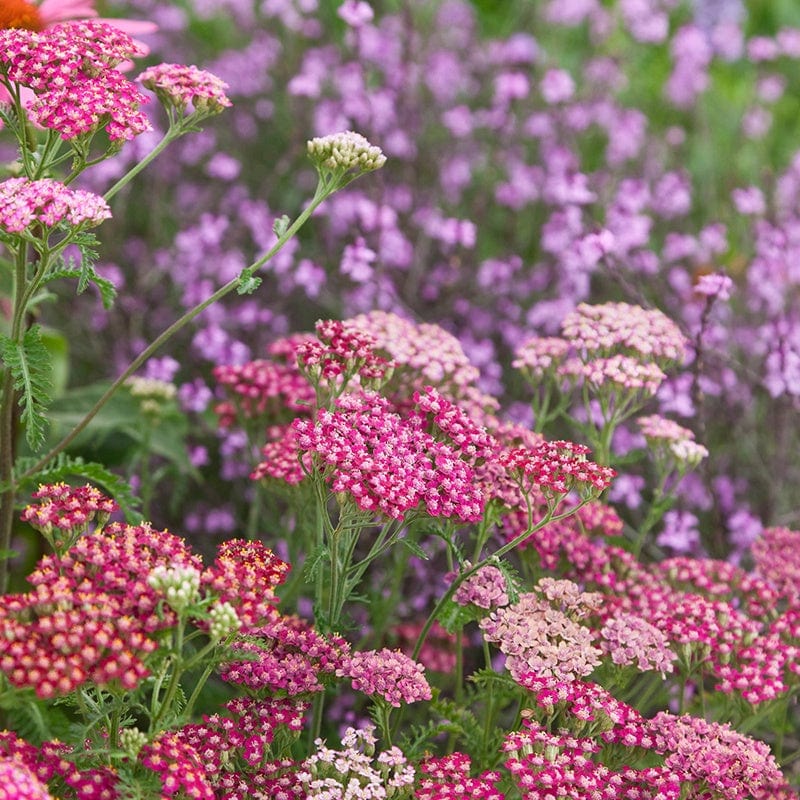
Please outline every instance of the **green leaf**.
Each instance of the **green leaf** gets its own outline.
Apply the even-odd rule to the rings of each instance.
[[[20,393],[19,404],[23,410],[20,418],[26,429],[26,439],[32,450],[38,449],[44,441],[48,424],[46,413],[46,405],[51,401],[52,383],[52,358],[41,338],[41,328],[35,324],[25,334],[21,343],[13,341],[10,337],[0,337],[0,356],[10,371],[14,381],[14,389]]]
[[[239,295],[251,294],[259,287],[262,282],[261,278],[255,276],[255,267],[248,267],[243,269],[238,278],[238,284],[237,291]]]
[[[427,561],[430,557],[416,541],[407,537],[397,538],[397,543],[406,548],[419,558]]]
[[[59,482],[74,482],[76,478],[96,484],[105,490],[117,503],[129,524],[141,522],[142,516],[138,511],[139,501],[134,495],[130,485],[119,476],[98,463],[86,462],[82,459],[61,454],[52,463],[19,483],[21,489],[34,486]],[[18,472],[25,472],[28,459],[21,459],[17,466]]]
[[[54,280],[64,278],[78,279],[77,295],[83,293],[90,283],[98,288],[104,308],[108,310],[112,307],[117,293],[113,283],[97,274],[93,266],[89,262],[84,262],[81,268],[70,266],[55,269],[48,274],[43,283],[48,283]]]
[[[289,216],[284,214],[280,217],[275,219],[273,226],[273,231],[279,238],[285,235],[290,225],[290,220]]]

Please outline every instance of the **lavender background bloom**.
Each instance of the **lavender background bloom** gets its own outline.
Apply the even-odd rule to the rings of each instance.
[[[513,5],[506,29],[464,0],[411,4],[400,14],[380,4],[209,0],[185,10],[150,0],[113,0],[112,11],[155,20],[160,30],[148,38],[155,59],[198,61],[229,84],[233,103],[225,122],[184,140],[120,202],[118,239],[105,245],[106,274],[124,282],[124,297],[110,314],[91,307],[85,318],[114,345],[117,368],[180,309],[210,293],[274,241],[273,220],[296,212],[315,181],[301,146],[309,137],[357,129],[389,157],[381,173],[334,196],[318,211],[314,226],[267,266],[261,292],[209,309],[170,354],[185,353],[177,376],[186,408],[201,409],[211,367],[262,357],[269,342],[290,331],[312,329],[315,319],[382,309],[438,323],[457,336],[482,375],[482,389],[501,395],[505,406],[528,402],[525,386],[510,365],[516,348],[533,335],[554,335],[563,317],[580,302],[614,299],[660,309],[677,321],[693,345],[684,368],[669,377],[648,410],[673,415],[715,454],[699,472],[702,492],[683,482],[678,510],[697,516],[703,548],[717,556],[741,552],[738,520],[748,513],[768,524],[793,522],[789,488],[800,476],[791,454],[799,443],[793,420],[800,401],[800,305],[797,249],[800,160],[777,122],[790,113],[798,35],[776,12],[773,35],[752,34],[746,7],[738,2],[618,2],[619,16],[592,0]],[[244,474],[248,448],[211,429],[208,418],[194,429],[226,476]],[[147,133],[92,177],[101,189],[152,141]],[[102,364],[95,337],[87,336],[74,349],[85,365]],[[634,479],[617,493],[635,526]],[[744,437],[760,443],[735,451],[728,434],[734,421]],[[710,294],[711,273],[730,279],[733,287]],[[735,487],[730,503],[715,488],[723,476]],[[758,165],[768,152],[773,176],[766,180]],[[718,152],[732,153],[723,175],[717,172]],[[164,126],[155,108],[149,109],[154,127]]]

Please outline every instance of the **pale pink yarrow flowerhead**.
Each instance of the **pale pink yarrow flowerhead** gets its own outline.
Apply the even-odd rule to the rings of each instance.
[[[209,72],[196,67],[177,64],[163,63],[146,69],[137,79],[144,86],[154,92],[165,107],[177,108],[182,114],[191,106],[196,113],[206,115],[218,114],[225,108],[233,105],[224,92],[229,86],[223,80]]]
[[[111,217],[111,211],[104,199],[87,191],[70,189],[60,182],[51,179],[31,180],[27,178],[12,178],[0,183],[0,228],[10,234],[20,234],[33,225],[40,225],[50,228],[63,224],[73,226],[93,227]]]
[[[53,800],[46,786],[29,769],[16,759],[2,758],[0,762],[0,800]]]
[[[654,395],[667,376],[656,363],[645,363],[635,357],[619,354],[608,357],[598,357],[585,362],[578,358],[567,359],[558,369],[558,374],[589,385],[596,391],[603,389],[616,389],[628,392],[641,392],[647,395]]]
[[[688,342],[676,324],[660,311],[620,302],[595,305],[581,303],[562,321],[562,333],[585,358],[606,357],[620,353],[639,359],[652,359],[661,365],[682,362]]]
[[[611,656],[613,663],[619,665],[635,665],[642,672],[651,670],[661,672],[662,676],[673,671],[673,662],[677,657],[676,653],[669,648],[667,637],[662,631],[656,628],[640,616],[622,613],[612,618],[605,623],[600,632],[600,647]]]
[[[501,570],[493,565],[486,565],[465,580],[458,588],[453,597],[455,602],[463,606],[473,605],[488,610],[507,605],[509,601],[506,579]]]
[[[513,367],[522,370],[524,375],[529,378],[539,379],[559,365],[566,356],[569,349],[569,343],[564,339],[556,337],[535,337],[528,340],[515,351],[515,360],[511,362]]]
[[[354,689],[368,695],[376,695],[381,697],[392,706],[398,707],[402,704],[431,699],[432,693],[424,674],[424,667],[403,653],[385,648],[378,651],[370,651],[358,652],[346,658],[344,664],[337,671],[337,676],[350,678]]]

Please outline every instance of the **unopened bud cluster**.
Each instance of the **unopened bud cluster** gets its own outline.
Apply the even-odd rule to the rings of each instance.
[[[176,567],[170,568],[160,565],[152,570],[148,577],[148,584],[155,589],[163,594],[168,605],[174,610],[179,613],[197,601],[199,596],[200,572],[192,567]]]
[[[126,752],[130,756],[135,758],[147,742],[148,739],[147,734],[137,728],[125,728],[119,732],[119,738],[120,748]]]
[[[220,641],[236,631],[241,627],[242,623],[238,617],[234,608],[229,602],[218,602],[209,611],[210,624],[209,629],[209,635],[213,642]]]
[[[364,136],[351,131],[346,131],[310,140],[307,145],[309,158],[320,168],[333,173],[345,173],[350,171],[365,172],[376,170],[385,164],[386,158],[379,147],[370,144]]]

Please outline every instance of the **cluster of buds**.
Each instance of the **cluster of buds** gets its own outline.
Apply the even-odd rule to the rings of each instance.
[[[147,580],[149,585],[163,595],[168,605],[179,615],[199,600],[200,572],[192,567],[167,567],[163,565],[157,565],[150,573]]]
[[[187,66],[179,64],[163,63],[146,69],[137,79],[141,84],[155,93],[161,103],[167,110],[174,109],[184,115],[191,105],[193,110],[192,115],[196,118],[204,118],[221,113],[226,108],[233,105],[224,92],[229,86],[218,77],[207,71],[199,69],[195,66]]]
[[[386,158],[379,147],[370,144],[364,136],[351,131],[347,131],[312,139],[307,144],[307,153],[325,182],[339,188],[365,172],[377,170],[385,164]]]

